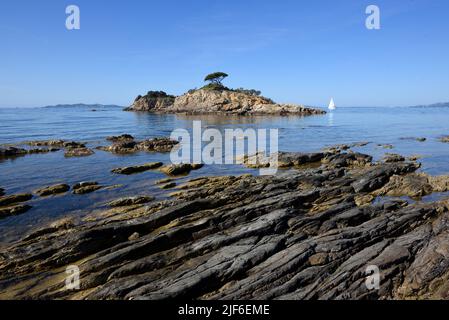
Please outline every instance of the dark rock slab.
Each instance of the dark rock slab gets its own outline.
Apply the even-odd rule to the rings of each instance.
[[[50,186],[36,190],[35,193],[39,195],[40,196],[47,196],[64,193],[70,190],[70,186],[66,184],[60,184],[56,185]]]
[[[30,194],[16,194],[14,195],[4,196],[0,197],[0,206],[5,206],[13,204],[27,201],[31,199],[32,199],[33,196]]]
[[[149,163],[141,165],[133,166],[118,168],[111,170],[112,173],[128,175],[142,172],[159,168],[164,164],[160,162],[152,162],[154,163]]]

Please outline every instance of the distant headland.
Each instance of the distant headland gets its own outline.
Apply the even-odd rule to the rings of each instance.
[[[114,108],[123,108],[122,106],[114,105],[93,104],[89,104],[80,103],[76,104],[61,104],[44,106],[43,108],[86,108],[95,109]]]

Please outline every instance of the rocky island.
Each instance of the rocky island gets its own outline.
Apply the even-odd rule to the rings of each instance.
[[[220,82],[228,75],[218,72],[208,75],[205,79],[209,84],[199,89],[194,89],[180,96],[169,95],[163,91],[150,91],[144,96],[139,95],[131,106],[125,109],[127,111],[145,111],[159,113],[167,113],[206,114],[218,114],[216,113],[239,115],[285,115],[294,114],[304,116],[320,114],[325,114],[326,112],[322,110],[301,105],[275,103],[271,99],[261,96],[259,91],[255,90],[235,89],[229,89]]]

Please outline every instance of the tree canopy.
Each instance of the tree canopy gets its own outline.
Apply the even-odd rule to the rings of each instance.
[[[205,77],[204,81],[209,81],[212,83],[216,84],[221,85],[221,83],[227,76],[228,78],[228,74],[221,72],[215,72],[210,74]]]

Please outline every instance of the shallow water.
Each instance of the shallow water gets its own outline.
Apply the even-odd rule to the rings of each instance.
[[[367,141],[372,142],[364,147],[353,149],[373,155],[377,160],[387,152],[405,155],[421,155],[422,170],[431,174],[449,174],[449,144],[441,143],[438,138],[449,133],[449,108],[342,108],[322,116],[302,117],[293,116],[283,117],[262,116],[250,117],[161,115],[142,113],[124,112],[119,108],[98,109],[95,113],[89,108],[34,108],[29,109],[0,109],[0,144],[17,143],[28,140],[62,139],[85,142],[91,147],[108,144],[105,140],[106,136],[128,133],[139,139],[167,136],[176,128],[192,129],[192,120],[201,120],[204,128],[216,128],[222,131],[227,128],[279,128],[279,149],[283,151],[317,151],[326,146],[344,143]],[[0,161],[0,185],[8,194],[30,192],[38,188],[59,183],[73,184],[82,181],[97,181],[102,185],[122,185],[114,190],[101,190],[91,194],[78,196],[70,193],[59,196],[33,199],[30,203],[34,208],[24,214],[0,220],[0,244],[17,239],[26,231],[50,220],[68,215],[81,216],[103,206],[105,202],[123,196],[142,194],[151,194],[160,199],[166,197],[169,191],[162,191],[153,182],[166,177],[162,173],[154,171],[128,176],[110,174],[112,168],[156,161],[169,162],[169,155],[157,153],[140,153],[122,156],[96,150],[93,156],[81,158],[64,158],[63,151],[47,154],[38,154]],[[204,175],[258,174],[258,170],[247,169],[239,165],[213,165],[194,171],[181,181]],[[428,141],[402,140],[407,137],[425,137]],[[391,144],[395,147],[391,150],[382,148],[377,144]]]

